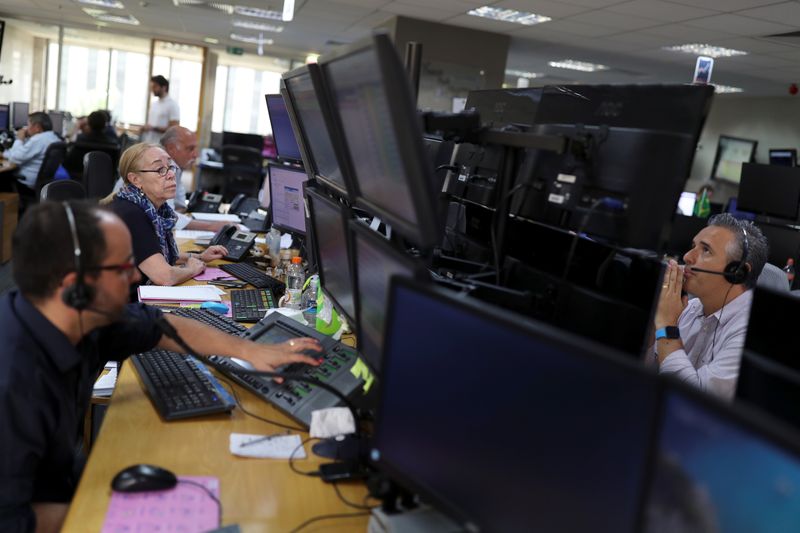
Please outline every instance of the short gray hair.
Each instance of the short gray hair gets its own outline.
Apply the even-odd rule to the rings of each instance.
[[[727,228],[734,234],[735,238],[725,251],[729,262],[739,261],[743,259],[751,266],[745,281],[745,286],[749,289],[754,288],[767,260],[769,248],[767,239],[756,225],[752,221],[738,219],[729,213],[723,213],[712,216],[708,221],[707,226],[714,226]],[[747,258],[744,257],[745,232],[747,239]]]

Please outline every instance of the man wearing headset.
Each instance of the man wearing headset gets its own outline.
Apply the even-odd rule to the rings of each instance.
[[[0,499],[0,532],[58,531],[78,481],[83,463],[80,447],[81,423],[90,399],[93,382],[107,360],[119,359],[157,347],[182,352],[177,343],[163,336],[156,322],[162,315],[160,311],[140,304],[127,304],[130,285],[140,278],[132,253],[131,237],[125,224],[112,212],[84,203],[65,204],[45,202],[26,212],[13,238],[13,273],[18,289],[0,298]],[[203,354],[234,356],[250,361],[256,369],[267,370],[292,362],[317,363],[301,352],[321,349],[317,341],[303,338],[271,346],[241,340],[189,319],[167,316],[166,321]]]
[[[734,395],[752,300],[752,290],[766,262],[768,247],[766,239],[758,228],[749,221],[741,221],[726,213],[710,218],[707,226],[694,237],[691,249],[684,255],[685,267],[671,260],[664,275],[661,294],[655,316],[655,338],[654,353],[662,373],[674,374],[677,378],[724,398],[730,398]],[[682,295],[683,291],[696,297],[689,301]]]

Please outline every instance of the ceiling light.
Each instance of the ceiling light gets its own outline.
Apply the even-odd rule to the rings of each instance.
[[[282,15],[282,20],[288,22],[293,20],[294,14],[295,4],[295,0],[284,0],[283,10]]]
[[[82,10],[87,14],[93,17],[97,17],[97,16],[105,14],[106,12],[105,10],[90,8],[83,8]]]
[[[709,44],[692,43],[687,44],[664,47],[665,50],[707,56],[714,58],[747,55],[747,52],[744,51],[709,45]]]
[[[219,40],[215,38],[207,37],[203,39],[205,40],[203,41],[209,44],[218,44],[219,42]]]
[[[468,11],[468,15],[476,16],[495,20],[526,25],[533,25],[553,20],[549,17],[528,12],[485,6]]]
[[[547,62],[550,67],[574,70],[584,72],[591,72],[608,70],[607,66],[601,64],[597,64],[569,59],[565,59],[563,60]]]
[[[282,12],[245,6],[234,6],[233,10],[235,14],[245,16],[275,20],[283,20],[283,16]]]
[[[308,54],[305,59],[305,63],[308,64],[313,63],[317,63],[319,59],[320,55],[318,54]]]
[[[283,31],[284,27],[282,26],[263,23],[252,21],[238,19],[234,19],[232,23],[234,27],[249,29],[258,31],[262,31],[275,32],[279,33]]]
[[[510,69],[505,70],[505,74],[512,77],[532,79],[542,77],[543,75],[542,73],[538,73],[519,70]]]
[[[77,2],[85,4],[109,8],[124,9],[124,6],[121,1],[117,0],[76,0]]]
[[[716,93],[739,93],[744,92],[742,88],[724,85],[712,84],[714,87]]]
[[[232,15],[234,12],[234,6],[227,4],[215,2],[208,2],[206,5],[212,8],[220,10],[229,15]],[[184,0],[179,0],[182,1]]]
[[[258,36],[252,35],[245,35],[241,34],[231,33],[230,35],[230,39],[242,42],[253,44],[262,44],[271,45],[275,42],[271,39],[262,39]]]
[[[110,22],[132,25],[139,25],[140,23],[136,18],[131,15],[124,16],[118,15],[103,14],[95,17],[99,20]]]

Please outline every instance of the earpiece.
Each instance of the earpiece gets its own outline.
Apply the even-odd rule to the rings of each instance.
[[[85,284],[81,258],[81,251],[75,219],[72,209],[67,202],[63,203],[69,226],[73,243],[75,270],[77,275],[76,282],[65,289],[62,294],[63,301],[68,306],[81,311],[87,308],[91,303],[94,297],[94,288]]]

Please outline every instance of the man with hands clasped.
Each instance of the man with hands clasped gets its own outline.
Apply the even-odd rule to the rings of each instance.
[[[691,249],[684,255],[685,267],[671,260],[666,270],[654,321],[655,335],[653,354],[658,362],[660,372],[672,374],[679,379],[726,399],[734,395],[748,323],[753,289],[766,261],[768,247],[766,239],[758,228],[749,221],[739,221],[729,214],[720,214],[709,219],[708,225],[694,237]],[[691,301],[685,293],[692,295]]]

